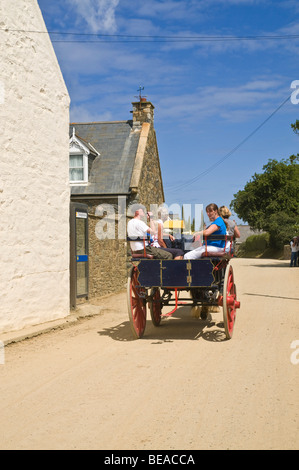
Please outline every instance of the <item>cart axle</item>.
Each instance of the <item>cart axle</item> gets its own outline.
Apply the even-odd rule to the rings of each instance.
[[[227,300],[226,301],[228,306],[231,307],[240,308],[240,301],[235,300],[235,296],[227,296]],[[220,296],[218,302],[218,306],[223,306],[223,296]]]

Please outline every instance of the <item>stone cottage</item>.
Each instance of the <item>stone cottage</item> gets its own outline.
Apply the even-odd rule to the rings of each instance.
[[[127,281],[127,255],[126,228],[130,207],[135,203],[143,204],[148,210],[151,204],[161,205],[164,201],[164,194],[154,122],[154,107],[152,103],[141,98],[139,102],[133,102],[132,120],[109,122],[79,123],[70,123],[70,165],[71,201],[84,203],[88,206],[89,228],[89,298],[101,296],[124,289]]]
[[[0,268],[1,299],[0,306],[0,333],[21,329],[26,326],[42,323],[69,315],[69,203],[70,193],[68,177],[69,169],[69,143],[68,139],[69,117],[69,97],[37,0],[1,0],[0,7],[1,28],[0,53],[1,70],[0,83],[0,142],[1,148],[0,171],[0,243],[1,247]],[[37,34],[33,32],[42,30],[45,34]]]

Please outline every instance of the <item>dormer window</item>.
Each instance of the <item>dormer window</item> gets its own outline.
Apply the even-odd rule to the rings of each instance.
[[[88,180],[88,165],[86,164],[87,157],[82,154],[70,154],[69,173],[70,182],[72,183],[87,182]]]
[[[89,177],[89,169],[93,161],[96,157],[100,155],[93,146],[82,139],[75,134],[75,128],[73,128],[73,134],[70,140],[69,175],[69,179],[71,184],[78,185],[87,184]]]

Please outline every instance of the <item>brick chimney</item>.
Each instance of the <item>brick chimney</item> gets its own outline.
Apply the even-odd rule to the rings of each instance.
[[[153,125],[154,121],[154,107],[151,102],[147,101],[146,98],[141,98],[140,101],[132,103],[133,107],[133,111],[131,111],[133,114],[133,126],[135,123],[135,125],[139,123],[141,124],[145,122],[150,123]]]

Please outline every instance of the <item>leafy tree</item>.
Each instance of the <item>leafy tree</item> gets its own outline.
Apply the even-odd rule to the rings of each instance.
[[[292,124],[291,125],[292,128],[295,133],[299,135],[299,120],[296,120],[296,123]]]
[[[245,221],[254,229],[258,229],[266,231],[270,234],[270,245],[273,247],[278,247],[285,243],[288,243],[292,237],[299,234],[299,154],[290,156],[287,160],[276,161],[271,158],[263,168],[263,173],[259,174],[255,173],[251,180],[245,185],[244,189],[235,194],[231,203],[231,207],[237,215]]]

